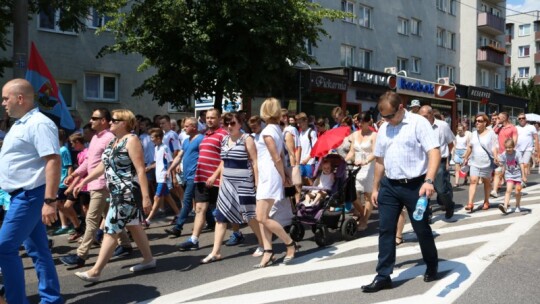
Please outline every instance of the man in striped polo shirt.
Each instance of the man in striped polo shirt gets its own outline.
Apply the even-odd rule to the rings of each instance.
[[[220,114],[217,109],[209,109],[206,114],[206,121],[207,129],[203,139],[199,147],[199,157],[195,177],[195,218],[192,236],[185,242],[178,245],[179,250],[183,251],[188,250],[196,250],[199,248],[198,239],[204,226],[205,218],[209,226],[213,226],[215,222],[212,215],[209,210],[209,205],[216,205],[219,188],[219,179],[217,179],[213,185],[207,184],[208,180],[217,169],[220,164],[221,160],[220,154],[221,150],[221,142],[228,133],[219,126]]]

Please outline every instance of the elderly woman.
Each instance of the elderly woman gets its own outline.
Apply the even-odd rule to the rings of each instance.
[[[96,262],[93,268],[85,272],[76,272],[75,275],[84,281],[93,282],[98,282],[102,271],[114,252],[119,234],[125,227],[129,230],[143,257],[143,262],[128,269],[132,272],[136,272],[156,267],[156,261],[152,255],[147,237],[140,224],[142,217],[142,212],[148,213],[151,208],[151,204],[146,176],[142,146],[137,136],[131,133],[135,125],[136,121],[134,114],[130,110],[121,109],[112,111],[112,116],[110,130],[115,136],[103,152],[102,161],[96,168],[75,187],[73,194],[77,195],[86,184],[104,174],[111,194],[110,205],[105,221],[105,236]],[[135,179],[138,179],[140,186],[136,185]]]
[[[464,164],[468,163],[470,167],[470,182],[468,200],[468,205],[464,208],[470,212],[474,212],[474,197],[479,179],[482,179],[484,186],[484,201],[482,209],[486,210],[490,208],[489,197],[491,189],[491,183],[490,181],[493,169],[493,163],[498,163],[498,146],[497,135],[491,130],[487,128],[489,121],[489,117],[485,114],[481,113],[476,115],[475,119],[476,129],[472,134],[466,151],[463,157]]]
[[[270,218],[269,214],[274,203],[284,198],[284,185],[289,186],[291,181],[286,181],[282,156],[284,144],[283,137],[279,124],[281,116],[281,111],[280,102],[274,98],[268,98],[263,102],[260,112],[261,117],[267,124],[256,141],[258,172],[264,173],[259,176],[256,198],[256,215],[261,227],[264,247],[264,252],[260,264],[253,266],[256,268],[262,268],[274,263],[274,253],[272,247],[272,233],[277,235],[286,245],[287,253],[282,263],[287,264],[292,261],[298,248],[296,244],[277,221]]]
[[[227,228],[227,223],[236,224],[240,224],[247,222],[250,227],[256,235],[259,242],[259,246],[254,254],[256,256],[262,255],[262,245],[260,229],[255,217],[255,188],[258,176],[257,171],[257,155],[253,138],[251,135],[241,132],[243,121],[238,113],[226,113],[223,117],[223,125],[229,133],[223,140],[221,144],[221,162],[218,168],[212,176],[208,179],[207,184],[212,185],[219,175],[221,181],[215,214],[216,221],[213,250],[208,256],[201,260],[202,264],[214,262],[222,259],[221,251],[221,247]]]

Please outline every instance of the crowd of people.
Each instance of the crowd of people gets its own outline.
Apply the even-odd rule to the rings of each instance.
[[[206,265],[224,259],[221,249],[229,226],[233,232],[224,245],[233,246],[245,241],[240,226],[246,223],[258,240],[252,255],[261,259],[254,268],[263,268],[277,262],[272,239],[275,234],[286,246],[282,264],[292,263],[300,247],[291,237],[277,216],[281,203],[290,196],[293,202],[313,205],[324,199],[335,180],[333,163],[312,156],[312,148],[328,129],[346,127],[351,132],[333,151],[358,168],[354,185],[356,200],[343,204],[357,221],[358,230],[367,230],[373,208],[379,208],[379,259],[376,276],[372,283],[361,287],[365,293],[393,287],[390,277],[394,267],[396,247],[403,243],[402,233],[407,213],[417,236],[427,266],[423,281],[430,282],[438,277],[438,256],[430,225],[431,212],[427,212],[420,221],[412,219],[418,197],[437,195],[436,201],[445,212],[445,218],[450,220],[454,213],[453,189],[469,182],[469,194],[465,210],[490,209],[489,197],[497,197],[501,183],[506,183],[505,201],[497,207],[504,213],[511,212],[510,195],[515,190],[515,212],[520,212],[521,189],[525,186],[532,165],[538,164],[538,126],[528,124],[524,113],[518,115],[519,126],[512,125],[506,113],[476,114],[473,132],[464,124],[458,124],[456,135],[438,111],[415,100],[407,108],[397,93],[387,92],[379,98],[378,113],[364,112],[351,116],[338,106],[330,113],[336,125],[330,125],[328,119],[309,116],[305,113],[291,114],[274,98],[265,99],[259,114],[248,118],[244,112],[222,114],[216,109],[204,110],[199,117],[189,117],[176,121],[165,115],[148,118],[124,109],[111,110],[95,108],[87,124],[69,136],[33,107],[33,87],[26,80],[16,79],[7,83],[2,90],[3,104],[9,116],[17,120],[6,135],[0,154],[0,185],[3,200],[8,206],[0,233],[0,268],[10,279],[5,282],[7,302],[26,303],[23,268],[18,252],[21,243],[33,259],[39,280],[39,294],[45,303],[62,303],[57,275],[49,248],[45,226],[61,221],[53,235],[67,234],[68,242],[79,244],[74,253],[59,257],[62,264],[84,268],[93,245],[102,246],[92,268],[74,274],[83,281],[96,282],[112,256],[128,256],[133,252],[132,239],[142,255],[142,261],[128,269],[133,273],[155,268],[157,263],[145,232],[168,205],[174,215],[164,233],[179,238],[190,215],[194,214],[193,231],[187,239],[177,244],[179,251],[198,250],[201,232],[206,229],[214,230],[213,250],[199,262]],[[484,202],[478,207],[473,204],[478,183],[484,184]],[[453,184],[449,170],[452,162],[455,166]],[[302,186],[310,186],[311,191],[302,194]]]

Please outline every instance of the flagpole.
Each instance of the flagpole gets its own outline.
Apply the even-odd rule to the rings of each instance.
[[[14,1],[13,30],[13,78],[25,78],[26,68],[27,70],[28,46],[28,1]]]

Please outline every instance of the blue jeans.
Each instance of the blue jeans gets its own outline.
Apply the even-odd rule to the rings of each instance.
[[[58,277],[48,244],[45,226],[42,222],[42,210],[44,198],[45,186],[41,186],[34,189],[23,191],[11,198],[10,210],[6,213],[3,224],[0,230],[0,266],[5,277],[6,298],[8,303],[29,303],[25,291],[24,270],[21,257],[19,255],[19,248],[22,243],[27,253],[32,259],[38,279],[38,291],[41,298],[41,303],[63,303]]]
[[[415,183],[402,184],[389,181],[386,177],[382,177],[378,197],[379,221],[379,249],[378,262],[376,270],[378,279],[384,279],[389,278],[393,271],[396,255],[396,245],[395,241],[397,224],[398,218],[404,206],[406,207],[410,220],[419,242],[423,258],[426,265],[429,270],[433,270],[437,268],[438,264],[438,255],[432,231],[428,221],[428,212],[425,212],[422,221],[415,221],[412,217],[419,195],[419,190],[423,183],[423,179]]]
[[[193,202],[195,185],[194,180],[187,180],[184,187],[184,195],[182,203],[181,209],[177,217],[175,228],[179,230],[182,230],[190,212],[192,211],[193,207]],[[213,216],[211,208],[210,209],[210,205],[206,212],[206,220],[208,225],[212,227],[215,223],[215,220]]]

